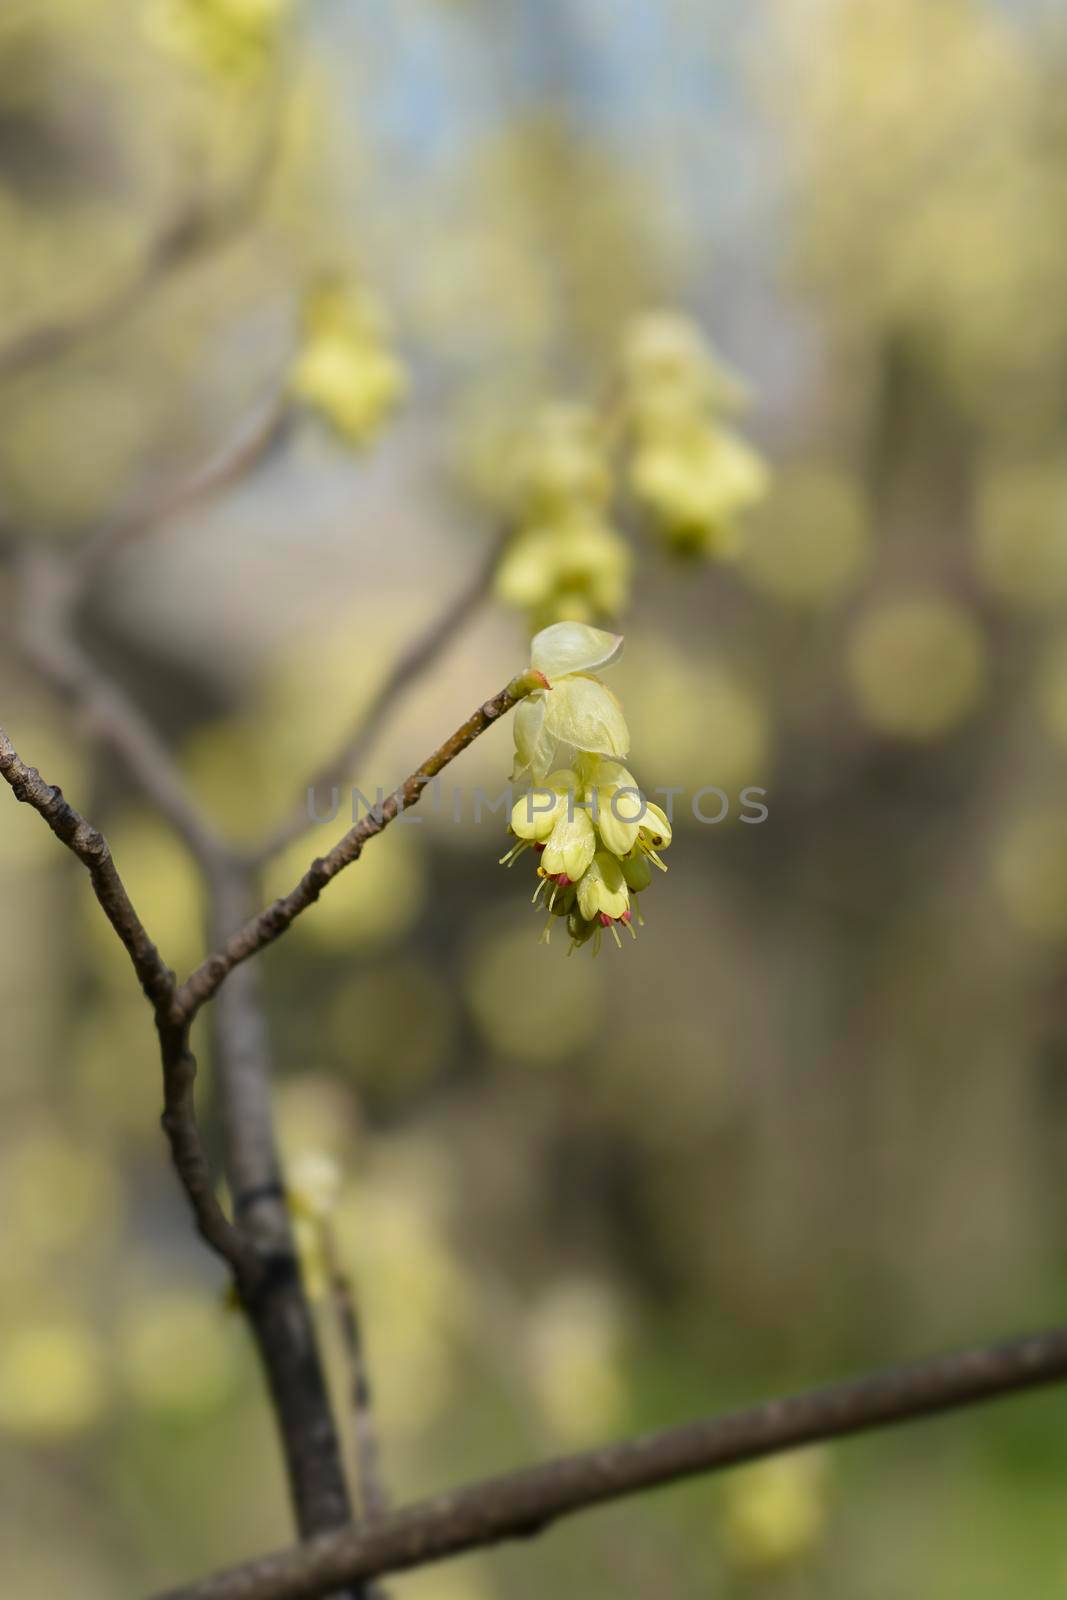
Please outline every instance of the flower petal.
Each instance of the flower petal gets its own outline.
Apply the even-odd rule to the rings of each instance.
[[[615,921],[629,908],[629,895],[620,864],[614,855],[598,851],[578,884],[578,904],[583,918],[592,919],[603,912]]]
[[[670,845],[672,838],[672,827],[664,811],[658,806],[650,802],[646,802],[645,813],[642,818],[640,831],[643,837],[649,841],[655,849],[664,849]]]
[[[620,787],[602,786],[597,789],[597,824],[603,842],[614,855],[621,857],[628,854],[637,840],[645,809],[645,802],[637,787],[625,785]]]
[[[617,660],[623,648],[623,637],[579,622],[558,622],[535,634],[531,647],[531,663],[554,684],[557,678],[572,674],[606,668]]]
[[[562,873],[575,882],[580,880],[593,859],[596,847],[596,835],[590,816],[585,810],[576,809],[569,818],[565,807],[555,825],[542,856],[541,867],[546,875],[555,877]]]
[[[513,722],[516,755],[512,776],[515,781],[529,775],[536,782],[541,782],[556,763],[558,742],[546,726],[546,692],[540,691],[530,695],[520,702],[514,713]]]
[[[579,750],[620,758],[629,751],[629,733],[618,701],[605,686],[596,679],[576,676],[561,678],[547,697],[544,727],[553,739]]]

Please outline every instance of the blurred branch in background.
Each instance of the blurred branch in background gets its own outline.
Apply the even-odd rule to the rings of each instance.
[[[86,591],[100,578],[115,555],[169,521],[246,478],[252,470],[270,459],[274,452],[283,447],[290,433],[294,418],[286,383],[257,406],[236,431],[233,438],[190,476],[155,494],[108,525],[83,545],[73,563],[80,586]]]
[[[362,1518],[367,1522],[376,1521],[388,1512],[389,1500],[382,1469],[381,1448],[374,1412],[371,1383],[357,1298],[351,1275],[345,1269],[329,1219],[321,1219],[317,1225],[336,1316],[344,1346]]]
[[[96,303],[27,330],[0,347],[0,378],[12,377],[38,365],[54,361],[84,341],[107,332],[133,313],[169,276],[209,252],[226,247],[254,220],[272,181],[281,148],[284,125],[281,110],[283,96],[280,82],[266,102],[265,132],[256,149],[248,171],[233,191],[223,196],[197,195],[179,205],[158,227],[131,273]]]
[[[511,530],[505,530],[489,543],[485,556],[470,580],[446,604],[441,612],[399,657],[330,761],[308,783],[290,814],[253,854],[258,864],[264,864],[305,834],[312,824],[314,798],[338,787],[353,777],[385,727],[386,719],[407,689],[432,667],[489,595],[503,553],[511,538]]]

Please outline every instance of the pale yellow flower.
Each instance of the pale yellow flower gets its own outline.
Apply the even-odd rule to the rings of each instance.
[[[553,919],[565,919],[573,948],[592,940],[596,950],[606,927],[618,945],[620,922],[633,934],[633,920],[642,920],[630,900],[651,884],[650,860],[665,870],[658,853],[671,843],[671,825],[663,810],[647,801],[631,773],[621,763],[629,748],[629,735],[620,705],[591,669],[609,667],[621,652],[622,638],[583,624],[560,623],[539,632],[532,644],[532,665],[545,682],[518,706],[514,726],[516,750],[515,776],[531,779],[532,788],[513,804],[509,829],[518,841],[501,860],[509,865],[530,848],[539,856],[535,903],[544,895],[549,917],[542,938],[548,943]]]
[[[678,552],[730,557],[740,548],[739,517],[765,494],[769,477],[760,456],[732,429],[723,424],[722,414],[742,404],[745,392],[735,377],[720,363],[696,323],[671,313],[657,312],[638,319],[629,332],[623,350],[621,413],[630,449],[629,480],[632,493],[656,533]]]
[[[304,307],[304,339],[291,376],[292,393],[307,406],[319,413],[348,444],[359,445],[371,439],[402,398],[406,387],[405,373],[387,345],[384,319],[377,305],[361,290],[347,283],[329,283],[312,290]]]

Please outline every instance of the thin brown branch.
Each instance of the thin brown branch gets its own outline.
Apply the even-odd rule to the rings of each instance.
[[[0,728],[0,772],[16,799],[31,806],[86,868],[99,903],[128,954],[142,988],[153,1008],[161,1049],[164,1085],[163,1123],[180,1180],[189,1199],[200,1234],[230,1264],[241,1279],[249,1278],[255,1263],[246,1241],[220,1209],[196,1119],[194,1096],[196,1064],[188,1045],[188,1024],[176,1002],[174,978],[138,916],[116,868],[105,837],[70,806],[59,790],[21,760],[6,734]]]
[[[389,1504],[382,1471],[380,1446],[375,1422],[371,1385],[354,1285],[340,1259],[333,1228],[328,1219],[319,1223],[320,1241],[330,1285],[331,1297],[344,1350],[349,1390],[349,1406],[355,1453],[361,1512],[366,1522],[376,1521],[388,1512]]]
[[[313,796],[331,792],[353,777],[381,733],[388,716],[406,690],[430,668],[459,633],[489,593],[499,561],[511,535],[507,529],[492,540],[479,568],[461,591],[448,600],[440,613],[396,662],[367,707],[333,755],[305,787],[289,816],[271,833],[255,853],[256,860],[264,864],[310,830]]]
[[[698,1421],[470,1485],[407,1508],[361,1530],[350,1528],[172,1590],[156,1600],[316,1600],[341,1583],[407,1570],[507,1540],[537,1534],[561,1518],[647,1490],[803,1446],[922,1418],[1059,1381],[1067,1377],[1067,1330],[1059,1329],[988,1346],[758,1405],[752,1409]]]
[[[540,675],[527,673],[518,677],[479,708],[424,763],[366,817],[352,827],[326,855],[315,859],[294,889],[257,914],[194,971],[180,989],[177,1000],[183,1012],[191,1018],[213,996],[231,971],[280,937],[299,916],[317,901],[324,888],[343,870],[358,860],[367,842],[416,803],[433,778],[502,716],[534,689],[545,685]]]

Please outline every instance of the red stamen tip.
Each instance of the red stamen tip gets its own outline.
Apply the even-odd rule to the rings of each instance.
[[[546,846],[546,842],[536,842],[534,845],[535,852],[539,854],[545,850]]]
[[[630,923],[632,919],[632,914],[629,908],[622,913],[620,920],[626,923]]]
[[[606,912],[601,912],[599,915],[599,919],[602,926],[606,927],[610,926],[613,920]]]
[[[556,878],[556,883],[561,887],[566,887],[571,885],[572,881],[566,873],[560,873]]]

